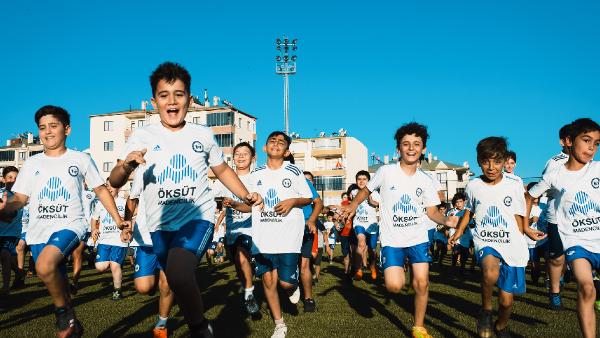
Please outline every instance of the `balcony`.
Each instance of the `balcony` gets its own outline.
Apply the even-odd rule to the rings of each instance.
[[[342,157],[343,151],[341,143],[341,139],[337,138],[331,139],[327,138],[318,139],[314,140],[314,143],[312,149],[312,156],[316,158],[337,158]]]

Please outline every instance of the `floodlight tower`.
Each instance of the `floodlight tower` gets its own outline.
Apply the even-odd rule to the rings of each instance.
[[[297,49],[297,39],[290,40],[284,36],[283,39],[277,38],[276,41],[276,50],[280,53],[276,57],[276,74],[282,75],[284,79],[284,111],[285,133],[289,135],[289,76],[296,73],[296,63],[297,55],[290,55],[290,50],[294,53]]]

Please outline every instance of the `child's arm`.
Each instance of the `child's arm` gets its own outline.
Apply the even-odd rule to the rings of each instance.
[[[29,197],[26,195],[16,192],[15,192],[11,198],[8,198],[8,194],[6,190],[0,200],[0,213],[1,215],[10,217],[11,219],[15,216],[17,211],[22,208],[27,204]]]
[[[428,217],[433,221],[439,224],[442,224],[449,227],[456,227],[459,220],[460,219],[456,216],[445,216],[441,214],[437,207],[438,206],[429,206],[431,207],[427,207],[427,217]]]
[[[514,216],[519,230],[523,235],[524,233],[524,217],[520,215],[516,214]]]
[[[126,227],[131,228],[129,221],[124,221],[121,217],[119,213],[114,199],[108,190],[105,185],[101,185],[93,189],[98,199],[102,204],[113,219],[117,225],[121,230]]]
[[[318,197],[313,200],[313,210],[309,218],[306,222],[306,225],[310,232],[311,233],[315,233],[316,231],[316,221],[320,213],[323,208],[323,203],[320,197]]]
[[[461,237],[472,218],[473,215],[469,209],[465,209],[463,216],[460,219],[456,231],[451,238],[449,238],[448,242],[452,245],[456,244],[459,238]]]
[[[290,198],[280,202],[274,207],[274,211],[281,215],[286,215],[294,208],[301,208],[312,203],[312,198]]]
[[[146,162],[143,156],[147,153],[145,148],[139,151],[133,151],[128,154],[124,160],[118,160],[116,166],[112,170],[108,179],[112,187],[121,188],[127,181],[132,172],[141,164],[147,163]]]
[[[257,193],[249,193],[247,189],[241,181],[236,173],[231,169],[228,164],[224,162],[216,166],[211,167],[211,169],[215,175],[223,184],[229,191],[233,192],[236,196],[242,200],[247,204],[257,206],[262,204],[262,197]]]
[[[252,212],[252,208],[251,206],[244,203],[240,203],[230,198],[224,198],[223,202],[223,206],[226,207],[232,208],[243,213],[248,213]]]
[[[214,228],[214,233],[217,233],[219,230],[220,225],[221,225],[223,220],[225,216],[225,212],[221,212],[218,217]]]
[[[341,217],[344,219],[350,219],[354,217],[357,208],[364,200],[368,198],[371,193],[367,187],[365,187],[359,191],[352,201],[348,206],[342,207],[342,212]]]
[[[532,205],[534,197],[530,195],[530,192],[525,192],[526,209],[525,210],[525,217],[517,217],[517,219],[522,218],[521,223],[522,228],[520,230],[531,239],[537,241],[544,239],[548,235],[539,230],[531,228],[529,222]]]

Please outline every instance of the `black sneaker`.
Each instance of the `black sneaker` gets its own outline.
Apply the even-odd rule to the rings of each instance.
[[[549,305],[550,309],[559,311],[563,309],[561,295],[560,297],[560,293],[550,293],[549,295],[549,299],[550,303]]]
[[[260,310],[258,305],[253,295],[250,295],[249,297],[244,300],[244,305],[248,314],[252,315],[256,314]]]
[[[477,332],[479,336],[479,337],[486,338],[491,337],[493,333],[492,324],[492,312],[483,310],[480,313],[477,323]]]
[[[73,297],[77,295],[78,289],[76,285],[71,283],[69,285],[69,292],[72,298]]]
[[[113,301],[117,301],[122,299],[123,297],[120,289],[115,289],[112,294],[111,300],[112,299]]]
[[[309,298],[310,299],[305,299],[304,304],[304,312],[315,312],[316,310],[316,304],[314,300]]]
[[[11,288],[14,290],[21,289],[25,287],[26,286],[25,284],[24,277],[22,278],[17,278],[14,280]]]
[[[62,337],[77,338],[83,336],[83,328],[79,321],[75,317],[72,309],[65,308],[61,308],[56,310],[56,318],[57,336]]]
[[[494,332],[498,338],[511,338],[512,336],[509,331],[507,326],[503,330],[499,330],[496,328],[496,324],[494,324]]]

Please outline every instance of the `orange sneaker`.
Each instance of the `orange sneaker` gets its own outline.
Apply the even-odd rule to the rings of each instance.
[[[377,278],[377,268],[375,266],[371,266],[371,276],[373,280],[376,280]]]
[[[362,269],[359,269],[355,272],[354,279],[358,281],[362,280],[363,274]]]
[[[167,338],[168,336],[167,328],[165,327],[155,327],[153,330],[153,338]]]
[[[412,337],[415,338],[433,338],[432,336],[428,334],[427,330],[423,327],[416,327],[416,326],[412,328]]]

